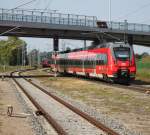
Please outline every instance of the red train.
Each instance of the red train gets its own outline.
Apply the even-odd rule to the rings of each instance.
[[[126,83],[129,83],[130,81],[135,79],[136,69],[134,53],[132,48],[129,44],[121,43],[117,42],[119,43],[105,43],[101,44],[99,48],[90,49],[81,51],[64,53],[66,52],[57,54],[57,55],[52,57],[51,66],[61,73],[70,73],[79,75],[83,75],[89,77],[103,78],[105,80],[113,82],[114,81]]]
[[[43,59],[45,60],[42,60],[41,64],[43,68],[50,67],[51,65],[50,66],[50,61],[47,59]]]

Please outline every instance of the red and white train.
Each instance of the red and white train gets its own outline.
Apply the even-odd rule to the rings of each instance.
[[[136,70],[135,59],[134,53],[132,47],[128,44],[117,42],[119,43],[105,43],[101,44],[99,48],[90,49],[76,52],[60,53],[52,57],[52,61],[51,64],[52,68],[55,68],[57,72],[64,73],[70,73],[79,75],[83,75],[89,77],[103,78],[104,80],[111,81],[115,81],[120,82],[129,83],[130,81],[135,79]]]
[[[50,67],[51,66],[50,61],[49,59],[43,59],[41,63],[41,64],[43,68]]]

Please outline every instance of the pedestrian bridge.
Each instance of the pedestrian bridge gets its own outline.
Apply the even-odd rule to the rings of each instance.
[[[128,43],[146,46],[150,46],[150,25],[124,22],[111,22],[103,21],[96,18],[98,17],[93,16],[89,16],[70,14],[65,14],[54,12],[41,12],[33,10],[11,9],[0,9],[0,35],[7,36],[31,37],[53,38],[58,37],[56,38],[65,39],[90,40],[104,39],[108,41],[117,40],[117,41],[126,39],[130,42]]]

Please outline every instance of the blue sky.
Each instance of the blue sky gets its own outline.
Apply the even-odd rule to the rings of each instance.
[[[110,16],[110,0],[36,0],[36,1],[28,5],[21,7],[24,8],[38,8],[43,9],[47,8],[49,9],[58,10],[57,12],[65,13],[69,13],[82,15],[86,15],[95,16],[100,20],[109,20]],[[111,16],[112,20],[117,21],[123,21],[127,18],[128,22],[141,23],[150,24],[150,18],[149,14],[150,10],[150,1],[148,0],[111,0]],[[28,45],[28,49],[32,49],[34,48],[42,50],[42,51],[47,50],[51,50],[52,48],[52,41],[51,39],[47,39],[27,38],[21,38],[26,41]],[[0,0],[0,8],[13,8],[18,6],[31,0]],[[74,47],[83,46],[83,41],[76,41],[65,40],[61,41],[60,40],[60,45],[66,43],[66,47],[70,45],[71,46],[73,45]],[[145,51],[150,53],[150,48],[140,47],[134,46],[135,52],[141,53]],[[61,45],[60,48],[62,48]]]

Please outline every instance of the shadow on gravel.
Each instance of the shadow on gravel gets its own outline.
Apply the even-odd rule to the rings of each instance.
[[[14,114],[9,117],[21,118],[26,118],[28,116],[22,116],[18,114]]]
[[[28,117],[27,116],[20,114],[13,114],[10,116],[9,117],[24,118]],[[8,116],[6,113],[0,113],[0,116]]]
[[[148,82],[141,80],[135,80],[133,83],[137,85],[150,85],[150,82]]]

